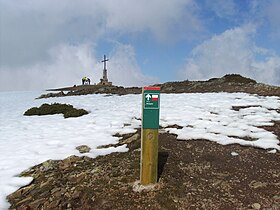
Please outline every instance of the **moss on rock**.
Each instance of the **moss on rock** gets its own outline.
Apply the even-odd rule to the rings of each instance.
[[[27,111],[23,114],[27,116],[36,115],[44,115],[63,114],[64,116],[64,118],[74,117],[78,117],[89,113],[86,110],[82,109],[77,109],[73,107],[74,106],[67,104],[63,104],[55,103],[53,104],[44,104],[39,107],[40,108],[34,107],[33,107],[27,110]]]

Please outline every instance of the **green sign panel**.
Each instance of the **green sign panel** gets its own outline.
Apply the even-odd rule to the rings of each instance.
[[[159,129],[159,122],[160,94],[160,88],[158,87],[144,87],[143,90],[143,99],[142,124],[142,128],[147,129]]]
[[[144,93],[144,109],[159,109],[159,93]]]

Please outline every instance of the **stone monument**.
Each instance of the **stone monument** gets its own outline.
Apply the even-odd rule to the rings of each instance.
[[[110,60],[108,59],[106,59],[106,55],[104,55],[104,59],[100,62],[103,62],[104,63],[103,76],[100,80],[100,83],[99,81],[98,85],[102,85],[111,86],[112,84],[112,82],[109,82],[108,79],[107,75],[106,62]]]

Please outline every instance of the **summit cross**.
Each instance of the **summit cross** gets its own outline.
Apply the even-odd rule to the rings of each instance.
[[[106,70],[106,62],[110,60],[108,59],[106,59],[106,55],[104,55],[104,60],[100,61],[104,63],[104,70]]]

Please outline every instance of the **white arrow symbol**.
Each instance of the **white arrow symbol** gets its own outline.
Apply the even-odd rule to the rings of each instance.
[[[150,100],[151,96],[149,93],[148,95],[144,96],[146,97],[148,101]]]

